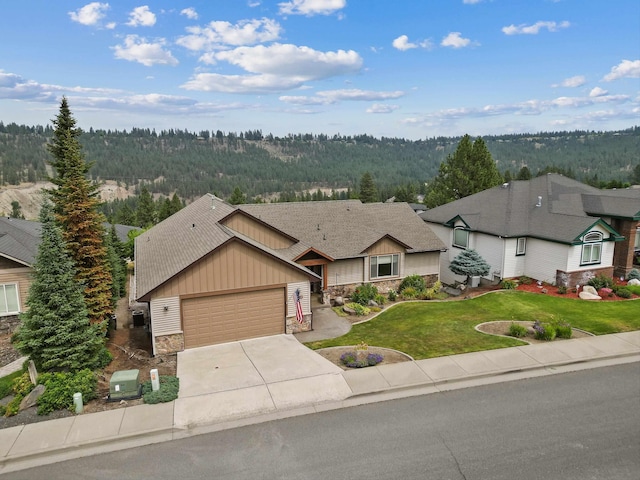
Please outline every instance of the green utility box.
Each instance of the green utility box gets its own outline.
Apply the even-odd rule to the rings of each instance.
[[[117,401],[127,399],[136,399],[141,397],[141,393],[142,387],[140,383],[140,374],[138,369],[115,371],[111,377],[110,384],[109,401]]]

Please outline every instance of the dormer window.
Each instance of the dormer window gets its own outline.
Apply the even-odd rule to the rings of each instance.
[[[467,249],[469,245],[469,231],[461,227],[458,227],[453,230],[453,243],[452,241],[453,246],[458,248]]]
[[[581,262],[582,265],[595,264],[599,264],[601,261],[602,248],[603,234],[599,232],[590,232],[584,236],[583,242]]]

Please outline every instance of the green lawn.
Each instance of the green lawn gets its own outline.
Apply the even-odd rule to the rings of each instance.
[[[370,321],[354,326],[349,333],[339,338],[305,344],[313,349],[335,346],[346,346],[364,342],[370,345],[399,350],[418,359],[515,346],[526,344],[518,340],[482,334],[473,328],[478,324],[495,320],[548,321],[553,318],[569,322],[572,326],[598,335],[635,330],[640,330],[640,301],[590,302],[515,291],[500,291],[468,300],[440,302],[409,302],[396,305],[382,313]]]

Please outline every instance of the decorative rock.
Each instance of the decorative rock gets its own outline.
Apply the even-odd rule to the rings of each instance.
[[[579,293],[579,298],[585,300],[601,300],[601,298],[599,295],[590,293],[587,291],[583,291]]]
[[[334,300],[334,305],[337,306],[343,306],[344,304],[344,300],[342,296],[336,296]]]
[[[631,286],[635,286],[640,285],[640,280],[635,278],[630,280],[627,283],[627,285]]]
[[[447,286],[445,286],[442,290],[446,293],[451,296],[457,296],[461,295],[462,291],[459,289]]]
[[[356,314],[355,310],[345,305],[342,308],[344,312],[351,315],[355,315]]]
[[[588,293],[592,295],[598,296],[598,292],[597,291],[593,286],[589,285],[585,285],[583,288],[583,292]]]
[[[379,306],[378,303],[373,300],[369,300],[368,305],[368,307],[377,307]]]
[[[19,411],[21,411],[31,407],[35,406],[39,397],[45,392],[46,386],[39,384],[22,400],[19,407]]]

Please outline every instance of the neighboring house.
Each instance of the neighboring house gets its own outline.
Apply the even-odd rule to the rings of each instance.
[[[492,267],[486,279],[493,281],[523,276],[558,285],[572,286],[585,284],[593,276],[599,274],[624,276],[633,268],[634,248],[638,248],[640,221],[640,189],[601,190],[557,174],[549,174],[526,181],[513,181],[429,210],[419,215],[450,249],[441,262],[441,278],[444,283],[454,283],[465,279],[449,271],[450,261],[465,248],[475,249]]]
[[[26,309],[26,300],[31,282],[32,266],[37,255],[41,232],[41,226],[40,222],[4,217],[0,217],[0,332],[12,331],[19,323],[18,314]],[[116,224],[116,231],[120,241],[127,241],[127,232],[134,228]],[[111,228],[108,224],[104,228]]]
[[[136,299],[149,304],[153,351],[160,354],[201,346],[275,334],[309,330],[312,322],[311,291],[322,293],[324,303],[332,296],[347,295],[359,284],[373,281],[383,292],[396,287],[405,275],[420,274],[433,284],[438,278],[440,253],[445,247],[407,204],[362,204],[359,200],[263,204],[231,206],[212,195],[206,195],[136,238]],[[299,322],[296,316],[296,292],[300,293],[303,318]]]

